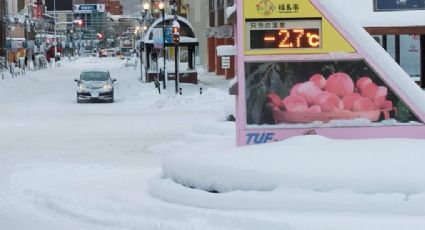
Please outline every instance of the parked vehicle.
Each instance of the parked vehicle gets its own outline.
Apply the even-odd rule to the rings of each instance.
[[[111,103],[114,102],[114,82],[117,80],[111,78],[109,71],[85,71],[80,74],[80,78],[74,80],[78,83],[77,90],[77,103],[93,101],[103,101]]]
[[[115,57],[116,55],[116,50],[114,48],[111,48],[107,49],[101,49],[99,56],[100,57]]]

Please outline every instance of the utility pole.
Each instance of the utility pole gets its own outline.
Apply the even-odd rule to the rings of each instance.
[[[6,17],[6,0],[0,0],[0,56],[6,57],[6,21],[5,23]]]
[[[176,1],[174,1],[173,10],[174,19],[172,27],[173,28],[172,33],[173,41],[174,45],[175,61],[174,59],[175,67],[175,91],[176,95],[178,93],[179,75],[179,52],[180,32],[180,25],[178,22],[177,8]]]
[[[54,43],[55,41],[54,48],[54,58],[56,62],[57,54],[57,48],[58,44],[57,33],[56,29],[57,30],[56,26],[57,22],[56,5],[56,0],[54,0],[53,5],[54,3],[54,19],[53,17],[54,21]]]
[[[166,44],[165,37],[166,39],[165,32],[165,4],[162,0],[159,5],[162,15],[162,26],[163,44],[162,50],[163,52],[163,65],[164,63],[163,72],[163,78],[164,76],[163,83],[163,88],[165,91],[166,87],[166,83],[168,79],[166,68]]]

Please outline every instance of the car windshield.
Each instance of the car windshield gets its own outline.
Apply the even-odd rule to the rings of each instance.
[[[109,79],[109,74],[106,72],[84,72],[83,74],[82,72],[81,79],[79,80],[86,81],[108,81]]]

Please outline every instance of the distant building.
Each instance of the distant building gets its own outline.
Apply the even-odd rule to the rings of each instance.
[[[208,72],[214,72],[218,75],[224,75],[228,78],[233,78],[235,74],[235,63],[234,56],[230,56],[230,68],[224,69],[222,65],[222,57],[217,54],[217,47],[227,45],[234,45],[233,32],[233,27],[232,22],[230,22],[226,13],[226,8],[234,6],[234,0],[209,0],[208,8],[209,12],[208,16],[209,20],[208,30],[205,34],[208,38]]]
[[[6,0],[0,0],[0,22],[1,20],[0,27],[0,56],[6,56],[5,47],[6,49],[6,24],[2,21],[5,17],[6,13]]]
[[[85,4],[105,4],[106,8],[106,11],[113,15],[123,15],[123,5],[122,5],[120,0],[85,0]],[[84,4],[82,3],[81,3],[79,4]]]

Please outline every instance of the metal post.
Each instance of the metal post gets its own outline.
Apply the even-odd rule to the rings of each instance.
[[[54,40],[56,44],[55,43],[54,50],[54,58],[56,63],[57,51],[57,47],[58,43],[57,38],[56,23],[57,25],[56,16],[57,18],[56,11],[56,0],[54,0]]]
[[[421,88],[425,88],[425,35],[420,35],[420,69],[421,73],[420,80],[420,84]]]
[[[3,55],[7,56],[6,48],[6,8],[6,1],[4,0],[0,0],[0,23],[1,21],[0,28],[0,56],[4,56]]]
[[[143,82],[143,53],[142,40],[144,36],[144,27],[145,13],[146,13],[144,9],[143,10],[143,6],[141,3],[141,13],[142,19],[141,28],[141,32],[142,30],[139,42],[139,50],[140,68],[140,72],[141,76],[140,78]],[[141,2],[142,4],[142,1]]]
[[[165,44],[166,46],[165,37],[165,5],[163,9],[162,8],[163,27],[162,25],[163,35],[163,58],[164,62],[163,73],[164,77],[163,82],[163,88],[166,89],[167,73],[166,72],[166,49]]]
[[[179,75],[179,48],[178,44],[174,41],[174,45],[175,61],[175,93],[178,94]],[[174,3],[174,20],[177,21],[176,3]]]
[[[178,69],[179,61],[178,59],[179,55],[179,48],[177,44],[174,45],[175,53],[175,91],[176,95],[178,92],[178,88],[179,74],[179,67]]]

